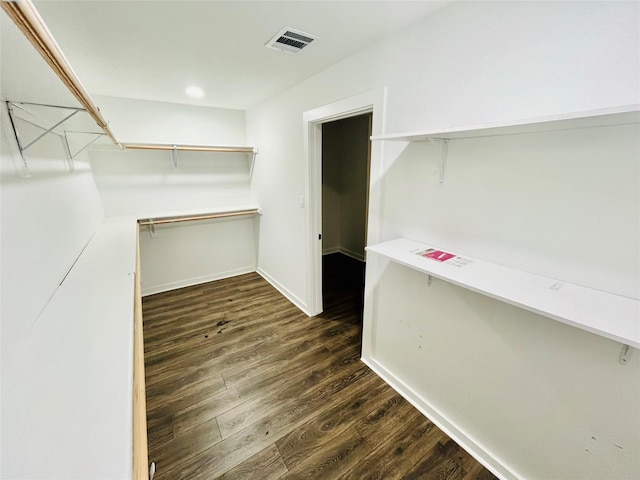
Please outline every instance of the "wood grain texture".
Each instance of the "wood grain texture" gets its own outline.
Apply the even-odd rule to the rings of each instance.
[[[136,232],[136,266],[134,290],[134,350],[133,381],[133,425],[132,440],[133,444],[132,461],[132,470],[133,478],[139,480],[148,479],[149,475],[147,419],[146,394],[145,385],[143,316],[141,292],[141,272],[139,238],[139,226]]]
[[[148,424],[150,460],[157,462],[156,480],[170,479],[381,478],[435,478],[469,480],[492,480],[492,476],[360,361],[363,264],[338,254],[325,259],[325,313],[308,319],[257,274],[249,274],[143,298],[147,371]]]

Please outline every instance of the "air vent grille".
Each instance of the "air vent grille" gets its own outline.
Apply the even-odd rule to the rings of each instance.
[[[266,47],[290,53],[297,53],[318,38],[309,34],[285,27],[281,30],[265,44]]]

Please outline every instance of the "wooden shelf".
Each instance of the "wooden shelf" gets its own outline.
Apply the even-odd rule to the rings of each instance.
[[[373,136],[371,140],[405,141],[409,142],[424,141],[430,139],[458,139],[521,134],[595,127],[599,127],[640,123],[640,104],[631,105],[558,115],[526,119],[509,122],[483,124],[436,130],[430,130]]]
[[[234,153],[255,154],[258,152],[257,147],[251,146],[225,146],[203,145],[192,145],[170,144],[151,144],[129,143],[123,142],[122,145],[125,149],[142,150],[189,151],[209,152],[218,153]]]
[[[230,206],[222,208],[218,207],[203,209],[193,209],[166,211],[149,211],[128,216],[136,221],[143,223],[153,219],[153,223],[167,223],[162,220],[174,218],[210,216],[218,215],[223,216],[227,214],[232,214],[236,212],[252,211],[255,210],[255,214],[260,214],[260,207],[255,204],[243,204],[245,205]]]
[[[445,261],[437,261],[417,254],[431,248],[448,251],[402,238],[367,247],[366,250],[383,256],[393,261],[418,271],[501,301],[636,348],[640,348],[640,300],[580,286],[471,258],[466,256],[457,256]]]

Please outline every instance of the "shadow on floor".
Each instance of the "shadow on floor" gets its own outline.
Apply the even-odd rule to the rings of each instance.
[[[364,286],[365,263],[339,253],[323,255],[323,312],[317,317],[360,325],[362,325]]]

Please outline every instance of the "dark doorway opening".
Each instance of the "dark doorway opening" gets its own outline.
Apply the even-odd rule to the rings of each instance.
[[[372,114],[368,113],[322,124],[322,188],[323,304],[323,318],[352,323],[362,324],[364,290],[365,252],[367,229],[369,178],[371,146],[370,141],[372,121]]]

